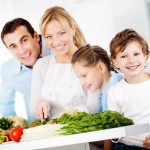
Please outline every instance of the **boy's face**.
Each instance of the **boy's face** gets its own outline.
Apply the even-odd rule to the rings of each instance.
[[[10,51],[16,58],[20,63],[25,65],[29,67],[33,67],[33,66],[38,58],[41,52],[39,43],[39,37],[37,33],[35,32],[33,38],[31,35],[26,28],[27,27],[22,26],[18,26],[15,31],[11,33],[9,33],[4,36],[4,40],[5,44]]]
[[[103,80],[102,76],[101,71],[98,66],[91,67],[87,67],[83,65],[81,64],[83,63],[76,62],[73,66],[73,68],[77,76],[80,80],[81,85],[85,87],[85,88],[91,92],[95,92],[96,90],[101,88],[103,81]]]
[[[116,56],[116,59],[114,59],[114,64],[124,75],[126,79],[130,79],[130,80],[134,79],[135,81],[136,77],[139,81],[140,83],[140,78],[138,77],[142,77],[144,70],[147,59],[147,58],[146,54],[145,56],[140,45],[137,41],[132,41],[134,42],[129,43],[126,47],[123,52],[119,52]]]

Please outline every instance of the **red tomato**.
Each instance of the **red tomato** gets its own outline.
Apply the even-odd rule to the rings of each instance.
[[[20,142],[21,136],[23,133],[23,129],[25,128],[14,128],[12,129],[11,129],[10,133],[10,137],[13,141],[18,142]]]

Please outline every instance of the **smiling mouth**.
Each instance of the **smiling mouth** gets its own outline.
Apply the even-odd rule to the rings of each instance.
[[[91,85],[92,84],[88,85],[87,84],[86,89],[90,89]]]
[[[31,54],[30,52],[28,55],[22,57],[23,60],[26,60],[30,58]]]
[[[127,67],[127,69],[132,70],[134,70],[138,68],[140,66],[138,65],[134,66]]]
[[[63,51],[64,49],[64,45],[62,46],[58,46],[60,47],[54,48],[58,51]]]

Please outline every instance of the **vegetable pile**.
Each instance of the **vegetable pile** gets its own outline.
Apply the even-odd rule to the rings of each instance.
[[[133,124],[133,121],[130,119],[123,117],[120,113],[113,111],[107,110],[109,111],[106,111],[94,114],[88,114],[84,112],[75,112],[75,113],[71,115],[72,114],[63,114],[57,121],[57,123],[65,124],[67,124],[60,129],[60,130],[64,132],[60,133],[66,135],[71,134],[75,134],[84,132],[88,132],[93,131],[106,129],[131,125]]]
[[[10,139],[16,142],[25,141],[29,141],[43,139],[52,137],[65,135],[76,134],[86,132],[102,130],[112,128],[125,126],[134,124],[132,120],[124,117],[119,113],[118,112],[107,110],[109,111],[106,111],[94,114],[90,114],[83,112],[76,112],[72,114],[66,114],[68,113],[63,114],[60,118],[57,118],[49,120],[46,119],[42,122],[41,122],[37,120],[34,121],[30,124],[27,123],[27,121],[21,118],[11,117],[11,119],[6,118],[0,119],[0,124],[3,129],[4,129],[2,133],[2,131],[0,131],[0,143],[7,141]],[[12,128],[9,132],[8,128]]]
[[[4,142],[10,141],[12,140],[16,142],[19,142],[21,138],[22,133],[23,135],[23,130],[24,128],[28,128],[28,124],[27,120],[21,117],[15,116],[12,116],[5,118],[6,117],[0,118],[0,144]]]
[[[83,112],[76,112],[73,114],[63,114],[60,118],[50,121],[54,124],[48,124],[40,125],[36,127],[23,130],[23,134],[21,137],[21,141],[29,141],[42,139],[49,138],[57,136],[67,135],[72,134],[76,134],[86,132],[101,130],[106,129],[131,125],[133,124],[133,121],[130,119],[124,117],[120,114],[118,112],[112,111],[104,111],[106,112],[102,112],[95,114],[90,114]]]

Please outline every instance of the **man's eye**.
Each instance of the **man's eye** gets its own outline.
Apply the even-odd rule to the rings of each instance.
[[[16,48],[17,47],[14,45],[9,48],[12,50]]]
[[[23,43],[28,41],[26,40],[28,39],[23,39],[22,43],[23,41]]]

